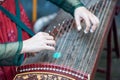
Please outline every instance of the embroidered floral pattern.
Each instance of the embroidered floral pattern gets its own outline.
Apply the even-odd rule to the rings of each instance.
[[[12,30],[11,29],[9,33],[8,31],[8,38],[9,42],[14,42],[16,37],[15,34],[16,33]]]
[[[75,80],[71,78],[69,78],[69,77],[58,74],[49,73],[45,72],[47,73],[34,73],[36,72],[32,73],[28,72],[29,73],[23,74],[25,73],[17,75],[14,79],[15,80]]]
[[[3,43],[9,42],[13,42],[17,41],[18,37],[18,32],[17,31],[16,24],[10,19],[1,11],[0,12],[0,16],[1,14],[0,18],[1,22],[0,23],[0,42]],[[4,2],[0,5],[2,6],[7,10],[14,15],[16,15],[16,9],[15,5],[12,4],[15,4],[14,0],[4,0]],[[22,22],[26,24],[31,30],[32,28],[32,27],[28,18],[27,15],[26,15],[24,10],[21,4],[20,5],[20,13]],[[29,37],[29,35],[27,34],[28,33],[23,30],[22,33],[23,34],[25,35],[22,35],[23,40],[30,38]]]

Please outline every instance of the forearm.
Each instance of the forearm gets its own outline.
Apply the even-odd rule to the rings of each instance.
[[[58,6],[68,12],[73,15],[74,13],[74,11],[77,7],[82,6],[84,5],[79,1],[81,0],[48,0],[50,1]]]
[[[11,42],[13,43],[0,44],[0,59],[8,58],[9,57],[17,55],[16,54],[21,52],[22,46],[23,43],[21,42]]]

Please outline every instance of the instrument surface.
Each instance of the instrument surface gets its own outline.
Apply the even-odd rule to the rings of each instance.
[[[33,58],[27,59],[25,65],[18,67],[17,70],[19,74],[15,77],[17,80],[21,80],[23,79],[19,76],[23,76],[28,80],[28,74],[34,75],[38,77],[39,76],[41,77],[40,80],[83,80],[89,80],[93,78],[97,65],[100,54],[100,53],[102,50],[103,44],[105,40],[106,34],[107,34],[109,30],[109,26],[114,13],[115,3],[116,5],[117,0],[100,0],[94,5],[89,8],[88,9],[97,16],[100,20],[100,24],[96,31],[93,33],[91,33],[85,34],[83,30],[84,30],[85,27],[79,32],[76,30],[74,23],[73,17],[67,13],[61,10],[58,14],[58,15],[45,30],[47,32],[54,36],[55,39],[57,43],[56,47],[56,51],[42,51]],[[48,79],[48,78],[51,74],[52,78],[50,79]],[[86,26],[84,24],[84,20],[83,22],[83,26]],[[58,53],[55,55],[53,54]],[[27,78],[25,77],[26,75],[27,77]],[[57,77],[53,77],[53,76],[55,76]],[[47,74],[47,78],[46,77]],[[44,79],[43,77],[44,75]]]

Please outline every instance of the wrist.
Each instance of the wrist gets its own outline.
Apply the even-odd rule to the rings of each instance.
[[[73,11],[72,15],[74,15],[76,9],[81,8],[85,8],[84,5],[85,4],[80,3],[79,4],[73,7]]]
[[[20,53],[22,54],[28,52],[27,50],[28,44],[27,45],[27,40],[24,40],[23,43],[23,45]]]
[[[21,53],[21,52],[23,45],[23,41],[19,41],[19,44],[18,49],[16,53]]]

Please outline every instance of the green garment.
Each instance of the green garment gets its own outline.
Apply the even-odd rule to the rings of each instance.
[[[10,66],[17,65],[21,65],[21,63],[22,63],[24,59],[24,55],[22,54],[20,54],[22,47],[23,43],[22,42],[22,32],[21,28],[17,25],[16,24],[18,31],[18,41],[17,42],[13,42],[9,43],[0,44],[0,66]],[[20,10],[18,0],[15,0],[16,10],[16,17],[18,17],[20,20]],[[10,19],[13,19],[13,14],[9,13],[10,12],[5,9],[0,5],[0,10],[6,14]],[[16,21],[14,17],[14,19],[13,22],[15,20],[16,22],[17,20]]]
[[[74,11],[77,7],[84,6],[81,2],[80,0],[48,0],[50,1],[58,6],[68,12],[73,16],[74,15]]]
[[[12,65],[10,66],[15,65],[20,65],[22,62],[24,57],[20,55],[23,55],[21,54],[20,54],[22,47],[23,44],[22,41],[17,41],[19,42],[14,42],[2,44],[0,44],[0,66],[6,66],[10,65],[8,66]]]
[[[17,65],[18,66],[22,64],[20,63],[22,63],[24,59],[24,55],[22,54],[20,54],[20,52],[22,48],[22,29],[27,32],[30,36],[33,36],[34,34],[34,32],[27,27],[20,19],[20,10],[18,0],[15,0],[16,10],[16,15],[14,15],[4,8],[5,7],[0,6],[0,10],[15,23],[16,23],[16,25],[18,32],[18,42],[14,43],[1,44],[0,47],[1,45],[0,49],[1,50],[0,54],[1,52],[0,58],[1,56],[0,62],[0,66],[6,66],[4,65],[8,66],[13,65]],[[14,46],[11,48],[9,47]],[[12,52],[9,52],[10,51]],[[7,55],[8,54],[10,55]]]
[[[0,44],[0,60],[6,58],[11,57],[9,56],[13,56],[17,53],[20,53],[22,46],[22,42],[10,42],[12,43]]]

